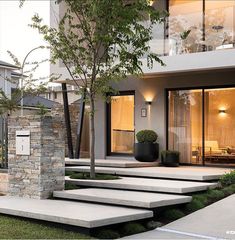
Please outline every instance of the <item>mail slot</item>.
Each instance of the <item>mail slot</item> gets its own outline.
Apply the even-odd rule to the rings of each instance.
[[[30,154],[30,131],[16,131],[16,155],[24,155],[29,156]]]

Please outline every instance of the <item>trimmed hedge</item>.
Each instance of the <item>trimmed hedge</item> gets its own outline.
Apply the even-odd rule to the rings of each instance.
[[[155,143],[157,140],[158,136],[156,132],[152,130],[143,130],[139,131],[136,135],[137,141],[140,143]]]

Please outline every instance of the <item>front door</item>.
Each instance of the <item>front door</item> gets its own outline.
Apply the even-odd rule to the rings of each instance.
[[[107,137],[108,145],[108,155],[122,154],[126,155],[133,154],[133,148],[135,135],[134,126],[134,92],[120,92],[120,94],[116,96],[111,96],[111,101],[108,105],[108,139]]]

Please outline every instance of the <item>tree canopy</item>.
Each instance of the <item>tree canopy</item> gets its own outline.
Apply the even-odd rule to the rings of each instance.
[[[67,69],[70,77],[79,88],[86,91],[86,95],[90,108],[90,119],[91,141],[90,147],[91,167],[91,177],[94,177],[94,158],[95,137],[94,122],[95,102],[96,96],[102,96],[107,100],[108,93],[116,91],[113,87],[113,83],[126,78],[131,75],[135,75],[142,74],[143,61],[140,60],[144,57],[147,59],[147,64],[150,68],[155,61],[162,65],[164,65],[156,53],[151,52],[149,43],[152,39],[152,30],[154,24],[164,21],[166,16],[166,12],[160,12],[153,8],[150,0],[64,0],[56,2],[62,5],[60,9],[64,9],[64,14],[62,10],[58,17],[58,22],[57,26],[48,26],[43,24],[43,19],[36,15],[33,17],[31,26],[39,31],[50,46],[51,50],[51,60],[53,64],[61,60]]]

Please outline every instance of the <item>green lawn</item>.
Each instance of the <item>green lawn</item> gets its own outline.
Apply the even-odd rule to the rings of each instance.
[[[5,215],[0,215],[0,239],[91,239],[91,237],[75,232],[62,229],[58,227],[52,226],[47,226],[50,224],[42,224],[38,223],[28,220],[24,220],[12,217],[4,216]]]

